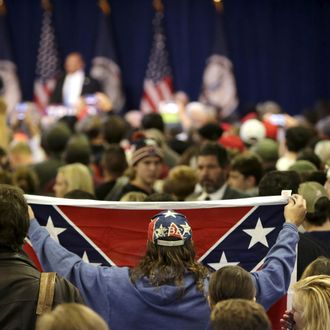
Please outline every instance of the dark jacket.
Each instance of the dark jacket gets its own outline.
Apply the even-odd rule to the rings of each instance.
[[[89,94],[93,94],[101,91],[101,87],[100,83],[96,80],[88,76],[85,76],[82,88],[81,95],[81,96]],[[65,78],[65,74],[61,76],[58,78],[55,88],[50,98],[50,104],[62,104],[63,102],[63,94],[62,92]]]
[[[297,280],[300,279],[303,272],[309,264],[319,257],[324,256],[330,259],[330,245],[325,242],[319,241],[313,236],[316,232],[308,232],[299,234],[300,238],[298,245],[297,262]],[[321,233],[327,235],[327,232],[317,232],[317,234]]]
[[[231,199],[246,198],[250,197],[250,196],[244,193],[229,187],[230,186],[228,186],[225,191],[222,199],[224,200]]]
[[[36,308],[39,291],[39,283],[40,273],[33,264],[32,262],[24,252],[13,252],[0,247],[0,329],[5,330],[35,330],[36,314]],[[61,303],[68,302],[84,303],[77,288],[62,277],[57,276],[56,281],[53,307]]]

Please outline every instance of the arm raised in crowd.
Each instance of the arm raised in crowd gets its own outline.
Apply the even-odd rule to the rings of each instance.
[[[302,224],[306,213],[306,202],[300,195],[294,195],[289,198],[288,204],[285,206],[284,213],[285,222],[276,242],[267,255],[262,269],[251,274],[256,288],[256,300],[267,309],[269,308],[287,292],[290,282],[291,276],[296,260],[296,247],[299,239],[298,230],[298,226]]]

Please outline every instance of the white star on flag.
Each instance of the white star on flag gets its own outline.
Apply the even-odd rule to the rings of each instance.
[[[228,262],[226,256],[224,252],[223,252],[220,259],[218,263],[208,263],[208,265],[214,269],[216,271],[225,266],[235,266],[239,264],[239,262]]]
[[[91,263],[89,260],[89,258],[86,251],[84,251],[82,258],[83,261],[92,265],[99,266],[102,264],[100,263]]]
[[[56,227],[55,227],[51,217],[49,216],[47,221],[46,228],[49,233],[53,239],[59,243],[58,235],[59,235],[66,230],[66,228]]]
[[[261,220],[259,217],[255,228],[253,229],[244,229],[243,231],[250,236],[251,236],[251,240],[248,249],[249,249],[259,242],[267,247],[269,247],[268,242],[266,238],[267,235],[275,229],[275,227],[264,228],[262,225]]]
[[[177,213],[170,210],[166,211],[164,214],[165,218],[169,217],[170,216],[175,218]]]

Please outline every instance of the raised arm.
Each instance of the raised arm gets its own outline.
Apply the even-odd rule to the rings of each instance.
[[[289,200],[284,210],[285,223],[282,230],[280,232],[276,242],[267,255],[262,269],[251,274],[256,288],[256,300],[267,309],[272,305],[287,292],[290,282],[291,276],[296,260],[296,246],[299,239],[298,230],[298,226],[303,222],[306,212],[306,202],[300,195],[293,195]]]

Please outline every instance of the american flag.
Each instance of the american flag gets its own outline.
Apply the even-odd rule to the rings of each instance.
[[[115,48],[113,32],[110,22],[110,7],[107,0],[99,0],[100,11],[98,33],[95,48],[95,55],[92,61],[91,76],[101,82],[103,92],[108,95],[112,103],[114,111],[119,112],[124,107],[125,99],[122,87],[121,72],[120,68],[116,60],[117,58]]]
[[[254,271],[260,268],[264,258],[275,242],[283,223],[283,205],[286,201],[284,197],[269,197],[222,201],[192,202],[173,203],[169,202],[155,203],[144,203],[100,202],[84,200],[73,200],[34,196],[26,196],[40,224],[46,227],[54,239],[67,248],[78,255],[85,261],[97,265],[135,266],[145,251],[148,225],[152,216],[158,213],[160,209],[172,209],[186,215],[193,232],[193,238],[197,252],[198,260],[212,269],[216,270],[225,265],[239,265],[249,271]],[[275,309],[274,320],[278,321],[285,309],[287,303],[282,301]],[[279,329],[275,322],[273,329]]]
[[[143,87],[143,96],[141,101],[140,108],[144,113],[157,112],[159,102],[163,100],[170,100],[173,92],[173,84],[171,70],[169,64],[168,53],[166,49],[166,40],[163,27],[163,13],[160,11],[156,11],[153,21],[153,25],[154,31],[152,47],[150,55]]]
[[[49,101],[50,96],[55,87],[57,74],[60,72],[60,68],[58,52],[55,37],[54,29],[52,23],[52,13],[49,7],[45,5],[43,9],[41,30],[37,60],[36,69],[36,77],[34,85],[34,96],[35,102],[41,112],[44,113]]]

